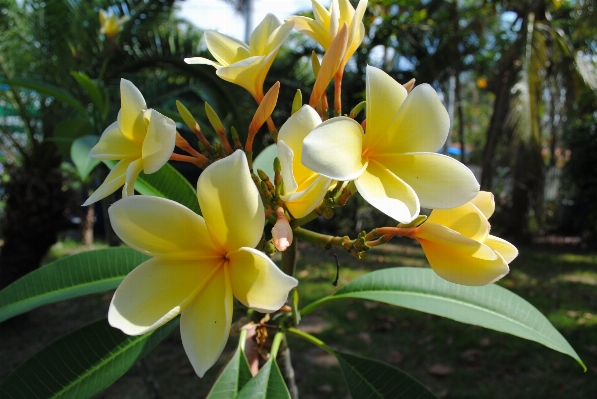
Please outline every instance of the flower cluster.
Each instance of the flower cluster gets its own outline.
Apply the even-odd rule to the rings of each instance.
[[[216,362],[228,338],[232,320],[233,297],[246,306],[263,313],[278,312],[297,280],[281,271],[267,254],[276,250],[285,251],[293,244],[293,232],[300,232],[315,244],[338,245],[360,258],[365,250],[400,235],[419,240],[433,270],[447,281],[468,285],[486,285],[504,276],[518,252],[510,243],[490,235],[488,219],[494,211],[493,195],[481,191],[473,173],[459,161],[437,153],[446,140],[451,121],[436,91],[429,85],[403,86],[377,67],[366,67],[366,119],[359,123],[353,113],[328,119],[325,90],[332,77],[335,81],[335,111],[341,112],[340,88],[345,65],[363,40],[365,30],[362,20],[368,1],[361,0],[355,10],[347,0],[333,0],[328,11],[313,0],[314,19],[296,16],[282,22],[269,14],[256,28],[247,44],[213,31],[205,32],[207,46],[216,61],[200,58],[185,59],[188,63],[213,65],[219,77],[245,88],[259,103],[243,148],[235,129],[231,129],[232,146],[225,129],[214,110],[206,104],[206,112],[221,142],[211,146],[190,112],[179,102],[182,119],[199,138],[199,152],[177,133],[174,121],[147,107],[142,95],[131,82],[121,80],[121,109],[115,122],[107,128],[89,156],[118,162],[104,182],[84,205],[100,200],[124,185],[123,199],[110,206],[109,214],[116,233],[127,245],[152,257],[129,274],[117,290],[110,305],[109,322],[129,335],[136,335],[151,331],[180,314],[183,345],[197,374],[201,376]],[[294,99],[293,112],[277,132],[271,116],[277,102],[279,82],[264,94],[264,79],[281,45],[293,27],[316,40],[326,50],[309,105],[303,105],[300,94]],[[153,174],[169,160],[190,162],[203,169],[197,184],[197,196],[203,217],[169,199],[134,195],[134,183],[141,171]],[[332,217],[334,208],[343,205],[357,192],[372,206],[397,221],[397,225],[360,233],[358,239],[324,237],[313,232],[306,234],[300,226],[319,216]],[[256,133],[266,121],[275,143],[266,152],[275,154],[272,173],[254,168],[252,145]],[[433,209],[429,217],[422,224],[421,208]],[[176,146],[192,155],[172,154]],[[272,224],[270,241],[264,231],[267,224]]]

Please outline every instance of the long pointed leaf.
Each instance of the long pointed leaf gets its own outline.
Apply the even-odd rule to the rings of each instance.
[[[81,103],[64,90],[60,88],[44,82],[31,79],[11,79],[9,80],[5,80],[4,83],[14,86],[30,89],[36,91],[41,94],[53,97],[57,100],[66,103],[79,111],[83,115],[87,115],[87,110]]]
[[[287,388],[281,373],[276,363],[273,359],[269,359],[260,370],[258,374],[249,381],[241,390],[236,398],[237,399],[291,399],[290,394]]]
[[[86,180],[89,175],[93,170],[101,161],[90,157],[88,155],[90,151],[98,142],[100,137],[95,135],[89,135],[81,137],[74,140],[71,146],[70,155],[72,160],[79,175],[82,180]]]
[[[56,341],[29,359],[0,383],[0,397],[14,399],[37,399],[58,398],[89,399],[110,385],[150,351],[172,331],[178,326],[178,318],[158,329],[140,336],[128,336],[110,326],[105,319],[86,326]]]
[[[160,197],[170,199],[176,201],[192,210],[198,214],[201,214],[198,202],[196,191],[186,179],[170,164],[165,164],[161,169],[154,173],[148,175],[142,172],[141,173],[135,183],[135,189],[142,194]],[[116,165],[116,161],[103,161],[111,169]]]
[[[63,258],[42,267],[28,274],[10,285],[0,292],[0,322],[43,305],[88,294],[100,292],[116,288],[128,273],[150,257],[126,247],[118,247],[85,252]]]
[[[374,271],[354,280],[332,295],[311,304],[303,309],[304,315],[331,300],[346,298],[358,298],[377,301],[412,309],[448,318],[461,322],[485,327],[537,342],[550,348],[568,355],[577,360],[586,371],[585,366],[575,351],[566,340],[553,326],[545,316],[532,305],[522,298],[506,289],[494,284],[481,287],[469,287],[451,283],[437,276],[432,270],[415,268],[402,267]]]
[[[346,382],[352,397],[356,398],[371,399],[375,398],[380,399],[437,399],[437,397],[429,391],[419,382],[397,368],[375,360],[340,352],[334,351],[335,355],[338,360]]]
[[[215,383],[206,399],[235,399],[240,391],[252,377],[252,375],[246,358],[240,346],[236,351],[234,355],[220,375]]]
[[[101,112],[103,111],[104,101],[102,94],[100,90],[96,84],[90,77],[85,74],[81,72],[71,72],[71,74],[88,95],[95,107]]]

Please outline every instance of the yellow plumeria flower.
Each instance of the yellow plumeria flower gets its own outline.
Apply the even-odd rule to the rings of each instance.
[[[463,164],[447,156],[435,153],[445,142],[450,124],[448,115],[437,94],[429,85],[419,85],[408,94],[405,88],[380,69],[368,66],[366,78],[366,135],[359,123],[347,117],[338,117],[330,119],[318,126],[305,138],[301,161],[305,166],[320,174],[339,181],[353,180],[362,197],[372,205],[387,215],[403,223],[408,223],[418,216],[420,207],[436,209],[452,208],[463,204],[475,197],[479,190],[479,186],[472,172]]]
[[[285,203],[287,208],[295,218],[302,218],[311,212],[320,204],[332,182],[330,178],[318,174],[304,166],[300,161],[302,154],[303,140],[312,130],[322,123],[321,119],[315,110],[306,104],[290,117],[281,128],[279,132],[277,146],[281,167],[281,173],[284,183],[285,194],[281,198]]]
[[[509,272],[508,264],[518,256],[518,250],[509,242],[489,234],[490,227],[487,220],[493,213],[495,207],[493,194],[481,191],[472,201],[456,208],[443,210],[433,210],[427,220],[416,229],[412,237],[419,241],[432,268],[439,276],[449,281],[460,284],[474,286],[485,285],[499,280]]]
[[[329,11],[316,0],[312,0],[313,10],[315,19],[301,16],[295,16],[288,18],[295,22],[295,29],[307,35],[315,40],[327,51],[344,23],[348,25],[349,28],[347,49],[340,67],[343,68],[354,53],[362,43],[365,33],[365,28],[362,21],[367,5],[367,0],[360,0],[355,11],[349,0],[332,0]]]
[[[102,8],[99,12],[99,18],[101,27],[99,32],[109,38],[112,38],[121,31],[124,24],[129,20],[129,16],[125,16],[118,18],[115,14],[104,11]]]
[[[183,346],[197,374],[201,377],[216,362],[229,336],[233,309],[233,296],[246,306],[265,313],[276,311],[285,303],[289,291],[297,285],[297,280],[285,274],[264,254],[253,248],[261,241],[264,225],[264,209],[257,190],[251,178],[246,157],[242,151],[237,151],[231,155],[214,163],[204,170],[197,183],[197,196],[204,218],[176,202],[157,197],[135,196],[122,199],[109,208],[110,219],[116,233],[127,245],[154,258],[141,264],[128,275],[117,289],[110,305],[108,319],[111,325],[130,335],[139,335],[155,329],[181,314],[180,326]]]
[[[214,66],[219,77],[244,88],[251,93],[259,103],[264,96],[263,89],[265,78],[282,43],[290,33],[294,24],[291,20],[282,23],[272,14],[268,14],[252,33],[248,45],[238,40],[211,30],[205,31],[204,35],[208,49],[217,62],[202,57],[186,58],[185,62],[189,64],[205,64]]]
[[[116,121],[105,129],[99,141],[91,150],[89,156],[96,159],[105,160],[119,160],[100,187],[86,201],[83,206],[89,205],[109,195],[124,185],[123,196],[134,195],[134,181],[142,170],[148,175],[160,169],[168,160],[173,153],[176,137],[176,126],[173,120],[152,109],[148,110],[144,98],[138,89],[129,80],[121,79],[121,108]]]

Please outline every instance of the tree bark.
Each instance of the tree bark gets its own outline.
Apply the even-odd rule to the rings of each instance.
[[[62,189],[64,185],[62,173],[60,169],[61,157],[53,143],[45,142],[39,144],[35,144],[30,154],[25,155],[21,165],[13,169],[10,174],[11,180],[5,185],[6,204],[3,231],[4,245],[0,254],[0,288],[4,288],[16,280],[39,267],[42,260],[51,246],[57,241],[58,233],[71,225],[64,216],[64,211],[74,196],[69,190]]]

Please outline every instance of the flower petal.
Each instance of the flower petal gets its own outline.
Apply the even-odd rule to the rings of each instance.
[[[125,136],[121,132],[117,122],[114,122],[105,129],[101,136],[99,141],[91,150],[89,154],[90,158],[105,160],[135,159],[141,157],[141,147],[136,143],[130,140]]]
[[[298,281],[282,272],[265,254],[252,248],[243,248],[229,254],[230,279],[234,296],[246,306],[264,313],[269,313],[278,310],[284,304],[291,289],[297,286]]]
[[[344,7],[349,11],[350,19],[346,18],[346,21],[349,25],[348,48],[345,57],[344,65],[360,46],[363,40],[365,32],[365,28],[363,22],[362,22],[367,5],[367,0],[360,0],[355,11],[347,0],[343,0],[348,4],[343,7],[342,2],[340,6],[342,12]]]
[[[498,255],[495,260],[485,260],[473,257],[461,252],[454,250],[449,247],[431,241],[423,240],[419,240],[426,256],[435,273],[446,280],[458,284],[473,286],[482,286],[497,281],[509,272],[509,267],[502,257]]]
[[[131,196],[116,202],[109,209],[110,220],[117,235],[128,245],[138,251],[151,256],[167,259],[208,259],[213,258],[222,259],[223,255],[217,251],[212,242],[203,218],[177,202],[162,198],[147,196]]]
[[[140,143],[142,143],[145,136],[146,129],[143,117],[143,113],[147,108],[146,103],[141,93],[132,82],[125,79],[121,79],[120,89],[121,91],[121,108],[118,117],[119,126],[122,134],[130,140]]]
[[[263,55],[267,55],[274,51],[277,51],[277,47],[278,49],[286,39],[292,30],[294,26],[294,20],[285,20],[285,22],[283,23],[270,34],[267,41],[267,46],[265,47]]]
[[[138,159],[132,162],[131,162],[126,172],[126,177],[123,189],[122,198],[134,195],[134,186],[135,182],[143,168],[143,163],[142,159]]]
[[[234,63],[249,57],[249,46],[241,41],[212,30],[206,30],[204,33],[206,44],[210,52],[219,63],[223,66],[227,66]]]
[[[449,247],[453,250],[481,259],[488,260],[494,260],[499,256],[491,248],[481,242],[475,240],[449,228],[443,225],[430,222],[428,220],[416,230],[414,237],[419,240],[423,240],[436,243],[444,246]]]
[[[242,87],[251,93],[254,98],[263,98],[263,83],[268,70],[274,57],[257,56],[253,56],[237,62],[228,66],[224,66],[218,69],[216,73],[219,77],[229,82],[233,83]]]
[[[470,202],[455,208],[445,209],[437,209],[433,210],[427,220],[428,222],[444,226],[478,242],[484,242],[488,236],[490,227],[486,217],[474,206]]]
[[[285,202],[286,206],[294,218],[302,218],[311,212],[321,203],[331,184],[332,180],[324,176],[318,176],[306,189],[281,196],[282,200]]]
[[[150,174],[157,171],[168,161],[174,150],[176,135],[176,125],[174,121],[156,111],[151,109],[146,112],[149,116],[149,123],[147,129],[147,134],[143,143],[142,151],[143,155],[143,169],[146,174]]]
[[[208,59],[201,57],[192,57],[190,58],[186,58],[184,59],[185,63],[189,64],[210,65],[216,68],[217,69],[221,67],[222,65],[218,63]]]
[[[485,240],[485,244],[501,255],[508,264],[512,262],[518,255],[518,251],[516,247],[507,241],[495,236],[489,235],[487,239]]]
[[[256,26],[251,35],[249,42],[250,55],[253,56],[265,55],[265,50],[270,34],[277,28],[281,25],[280,20],[274,15],[270,13],[267,13],[263,20]]]
[[[218,247],[226,252],[234,251],[241,247],[255,247],[260,241],[264,226],[264,209],[257,189],[250,176],[247,160],[243,151],[237,150],[233,154],[210,165],[203,171],[198,180],[197,191],[200,206],[211,237]]]
[[[374,159],[398,176],[413,188],[420,200],[421,207],[436,209],[454,208],[468,202],[476,196],[479,190],[479,185],[472,171],[462,163],[450,157],[434,153],[409,153],[378,156]]]
[[[132,161],[129,159],[127,160],[122,160],[115,165],[99,188],[88,198],[82,206],[87,206],[96,202],[106,197],[114,192],[119,188],[122,187],[125,182],[127,170]]]
[[[410,92],[393,120],[387,128],[386,135],[376,144],[380,154],[388,154],[412,152],[436,152],[443,146],[450,128],[449,116],[434,89],[425,83],[416,87]]]
[[[153,258],[141,264],[130,273],[118,287],[112,299],[108,314],[109,324],[129,335],[140,335],[159,327],[175,317],[189,302],[193,300],[198,291],[208,280],[216,270],[218,260],[200,262],[196,261],[165,260],[157,258]]]
[[[300,163],[300,158],[295,160],[294,152],[284,141],[279,138],[277,144],[276,142],[278,157],[280,161],[281,169],[280,173],[284,183],[284,188],[286,192],[290,193],[294,193],[298,187],[293,171],[293,167],[295,163]]]
[[[327,31],[330,25],[330,17],[331,19],[330,13],[327,9],[316,0],[312,0],[313,13],[316,21],[320,23]]]
[[[294,155],[294,160],[292,164],[292,171],[298,185],[311,178],[314,172],[306,167],[301,162],[304,138],[313,130],[322,123],[321,119],[315,110],[308,105],[304,105],[285,122],[280,129],[278,137],[278,142],[283,141],[292,151]],[[286,192],[292,192],[290,189]]]
[[[402,223],[408,223],[415,219],[419,214],[420,209],[419,200],[411,187],[398,177],[374,161],[371,161],[366,170],[355,182],[356,187],[363,198],[373,206],[385,214]]]
[[[495,209],[495,203],[493,193],[484,191],[479,191],[476,197],[471,200],[471,203],[479,209],[485,216],[488,220],[491,217]]]
[[[221,267],[183,312],[180,323],[181,337],[185,351],[195,371],[202,378],[205,373],[218,359],[228,339],[231,325],[233,309],[233,298],[226,267]]]
[[[326,50],[328,49],[332,41],[329,36],[327,29],[321,24],[319,22],[307,17],[299,16],[293,16],[292,19],[294,22],[294,28],[300,32],[310,37],[317,42]]]
[[[388,128],[403,103],[407,97],[407,93],[406,89],[387,74],[381,70],[371,66],[367,66],[366,73],[366,133],[364,143],[365,148],[375,154],[383,151],[387,143]]]
[[[344,181],[353,180],[359,177],[364,171],[366,164],[362,159],[363,130],[359,123],[347,117],[335,117],[321,124],[312,131],[303,141],[302,162],[306,167],[320,174],[336,180]]]

